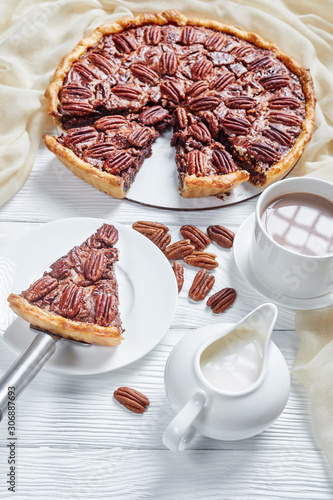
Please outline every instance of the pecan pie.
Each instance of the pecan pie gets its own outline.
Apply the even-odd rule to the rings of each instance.
[[[49,103],[48,110],[64,133],[58,137],[44,136],[47,147],[76,175],[104,192],[119,198],[125,196],[144,160],[151,155],[151,144],[166,128],[173,127],[172,144],[176,150],[180,194],[186,198],[214,195],[229,191],[247,179],[255,185],[265,186],[285,175],[296,162],[312,134],[315,103],[312,80],[309,71],[303,68],[292,58],[281,52],[276,45],[265,41],[258,35],[213,21],[189,19],[176,10],[160,13],[143,14],[137,17],[122,19],[111,25],[100,26],[87,38],[81,41],[72,52],[62,60],[46,93]]]
[[[34,325],[63,337],[95,344],[115,346],[121,343],[123,331],[118,308],[118,287],[114,268],[114,264],[118,259],[118,249],[114,246],[118,240],[118,230],[112,225],[104,224],[98,231],[80,245],[73,248],[66,254],[50,265],[50,270],[46,272],[26,290],[19,295],[11,294],[8,298],[9,303],[14,312]]]

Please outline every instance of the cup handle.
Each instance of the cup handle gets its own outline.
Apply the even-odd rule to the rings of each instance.
[[[194,421],[203,409],[207,399],[204,391],[200,390],[193,394],[191,398],[172,420],[164,432],[162,440],[164,445],[172,451],[176,452],[184,450],[190,443],[196,435],[196,428],[192,425]]]

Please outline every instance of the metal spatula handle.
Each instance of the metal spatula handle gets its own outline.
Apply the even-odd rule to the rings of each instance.
[[[12,365],[0,380],[0,423],[8,408],[8,392],[11,387],[16,399],[19,395],[38,373],[55,351],[56,347],[56,342],[60,338],[52,335],[39,332],[30,345]]]

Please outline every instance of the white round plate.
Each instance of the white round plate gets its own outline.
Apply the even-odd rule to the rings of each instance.
[[[176,281],[171,265],[159,249],[145,237],[132,229],[112,221],[90,218],[69,218],[42,224],[34,229],[17,237],[6,250],[0,260],[0,269],[4,270],[5,278],[1,284],[1,308],[6,311],[5,320],[1,325],[4,341],[20,354],[30,343],[34,337],[27,322],[19,318],[12,321],[14,315],[6,303],[6,298],[10,292],[20,293],[44,273],[50,264],[65,254],[74,246],[80,244],[98,229],[105,222],[111,223],[118,229],[119,239],[117,246],[119,250],[119,259],[115,268],[119,288],[120,312],[124,329],[124,339],[120,345],[115,347],[93,345],[88,347],[82,346],[63,340],[57,343],[56,352],[47,363],[45,369],[56,372],[81,375],[102,373],[123,367],[141,358],[156,346],[169,328],[175,312],[178,296]]]
[[[284,295],[277,290],[272,289],[269,285],[263,283],[253,274],[249,260],[248,248],[253,234],[255,221],[255,214],[251,214],[242,224],[239,228],[235,236],[233,246],[233,253],[234,259],[242,276],[254,289],[274,303],[291,309],[302,310],[310,310],[323,308],[333,305],[333,291],[320,296],[311,298],[295,298]]]

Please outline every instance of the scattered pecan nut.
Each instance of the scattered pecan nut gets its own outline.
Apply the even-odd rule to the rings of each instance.
[[[224,288],[213,295],[209,298],[207,302],[207,306],[212,308],[213,313],[215,314],[224,312],[227,309],[233,304],[236,298],[236,291],[232,288]]]
[[[224,248],[228,248],[232,247],[235,234],[233,232],[226,228],[220,225],[212,225],[207,228],[207,232],[211,240],[215,242],[220,246]]]
[[[207,273],[207,269],[201,269],[196,275],[194,279],[191,287],[189,291],[189,296],[192,300],[197,301],[203,300],[207,295],[213,286],[216,278],[212,275]]]
[[[135,230],[148,237],[153,234],[158,230],[162,230],[165,233],[169,231],[169,228],[163,224],[157,222],[147,221],[138,221],[134,223],[133,222],[132,228]]]
[[[178,293],[180,293],[184,283],[184,268],[180,262],[178,261],[174,261],[173,265],[173,269],[177,283],[178,289]]]
[[[170,260],[175,260],[185,258],[185,257],[190,255],[195,250],[195,246],[193,245],[189,239],[185,239],[176,242],[170,245],[165,249],[164,253],[166,257]]]
[[[164,252],[166,248],[170,243],[171,241],[171,237],[170,233],[166,232],[165,232],[161,229],[155,231],[149,238],[162,252]]]
[[[219,264],[216,260],[216,255],[208,252],[200,251],[195,251],[189,255],[184,257],[184,262],[189,265],[194,267],[198,267],[208,269],[212,269],[217,268]]]
[[[207,235],[202,231],[195,226],[191,225],[185,225],[180,228],[180,232],[183,238],[191,240],[191,242],[195,247],[198,250],[204,250],[211,242]]]
[[[149,399],[144,395],[138,391],[134,389],[126,387],[119,387],[113,394],[115,399],[121,404],[129,410],[135,413],[143,413],[150,404]]]

